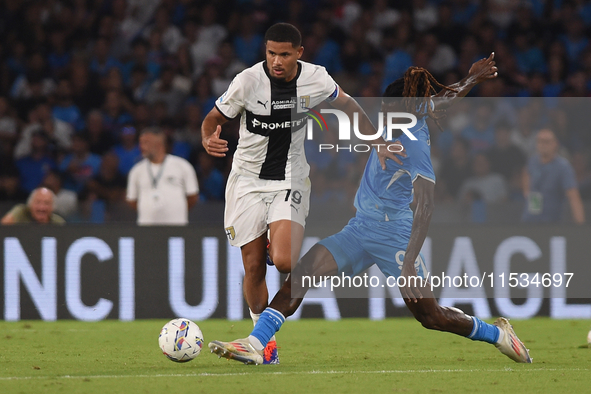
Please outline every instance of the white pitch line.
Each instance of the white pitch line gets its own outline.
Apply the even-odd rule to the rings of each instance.
[[[314,370],[310,371],[284,371],[256,373],[256,375],[313,375],[346,374],[396,374],[419,373],[462,373],[485,372],[537,372],[560,371],[589,371],[589,369],[574,368],[576,369],[560,368],[516,369],[507,367],[502,369],[451,369],[429,370],[391,370],[357,371],[318,371]],[[0,377],[0,381],[19,380],[63,379],[110,379],[133,378],[157,378],[180,377],[219,377],[236,376],[253,375],[253,372],[217,373],[206,373],[182,374],[126,375],[97,375],[75,376],[70,375],[46,376]]]

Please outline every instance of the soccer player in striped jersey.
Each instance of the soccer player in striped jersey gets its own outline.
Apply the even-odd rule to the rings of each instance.
[[[323,67],[300,61],[303,51],[301,33],[291,24],[279,23],[269,28],[265,35],[266,60],[256,64],[237,75],[226,92],[217,99],[214,107],[204,120],[202,126],[203,145],[210,155],[223,158],[228,150],[227,142],[220,137],[222,124],[240,115],[239,140],[226,188],[225,230],[230,243],[241,248],[245,274],[243,284],[244,293],[255,325],[268,303],[268,290],[265,281],[267,254],[280,272],[289,273],[299,257],[309,205],[310,183],[308,178],[309,169],[304,152],[306,113],[309,109],[325,101],[347,114],[361,113],[360,128],[368,134],[375,134],[376,130],[357,102],[340,89]],[[378,153],[380,161],[385,168],[386,158],[400,162],[396,155],[403,155],[400,145],[379,139],[372,142],[383,144]],[[265,363],[278,363],[276,342],[273,335],[268,343],[265,352]],[[267,234],[269,230],[270,245],[267,251]],[[389,145],[397,145],[390,150]]]

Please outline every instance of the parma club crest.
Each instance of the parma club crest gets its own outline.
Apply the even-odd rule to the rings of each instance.
[[[235,231],[233,226],[231,226],[226,228],[225,227],[225,231],[227,236],[229,240],[234,240],[235,238]]]
[[[310,96],[308,95],[304,96],[299,97],[299,101],[300,109],[305,110],[309,109],[310,105]]]

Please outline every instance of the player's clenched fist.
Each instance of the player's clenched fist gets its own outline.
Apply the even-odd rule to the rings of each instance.
[[[225,157],[228,150],[227,146],[228,142],[220,138],[221,128],[219,124],[214,132],[211,136],[204,138],[202,143],[208,154],[209,154],[215,157]]]

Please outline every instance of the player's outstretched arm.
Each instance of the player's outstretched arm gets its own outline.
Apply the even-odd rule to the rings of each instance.
[[[368,132],[367,135],[379,135],[375,127],[369,119],[366,113],[356,100],[351,97],[342,90],[339,90],[339,95],[331,104],[331,105],[347,114],[351,120],[356,112],[359,114],[359,129]],[[376,149],[383,171],[386,169],[386,160],[389,159],[395,161],[400,165],[404,165],[397,156],[407,157],[403,146],[397,141],[395,142],[385,141],[381,136],[372,141],[367,141],[371,144],[380,147]]]
[[[474,63],[471,67],[467,76],[460,81],[449,86],[452,90],[443,89],[443,90],[433,97],[438,98],[434,101],[437,109],[444,109],[454,104],[456,100],[461,98],[467,95],[473,87],[480,83],[498,77],[498,68],[495,66],[494,55],[493,51],[488,58],[484,58]]]
[[[208,154],[209,154],[215,157],[225,157],[228,150],[227,141],[220,138],[221,126],[229,120],[222,115],[215,106],[207,115],[203,121],[201,130],[202,136],[202,143]]]
[[[411,233],[404,259],[401,272],[401,276],[408,278],[418,276],[414,264],[418,256],[428,232],[434,206],[434,183],[419,176],[413,183],[416,205]],[[399,288],[404,299],[410,299],[411,302],[418,302],[416,300],[424,297],[419,287],[409,286]],[[406,283],[414,283],[407,280]]]

